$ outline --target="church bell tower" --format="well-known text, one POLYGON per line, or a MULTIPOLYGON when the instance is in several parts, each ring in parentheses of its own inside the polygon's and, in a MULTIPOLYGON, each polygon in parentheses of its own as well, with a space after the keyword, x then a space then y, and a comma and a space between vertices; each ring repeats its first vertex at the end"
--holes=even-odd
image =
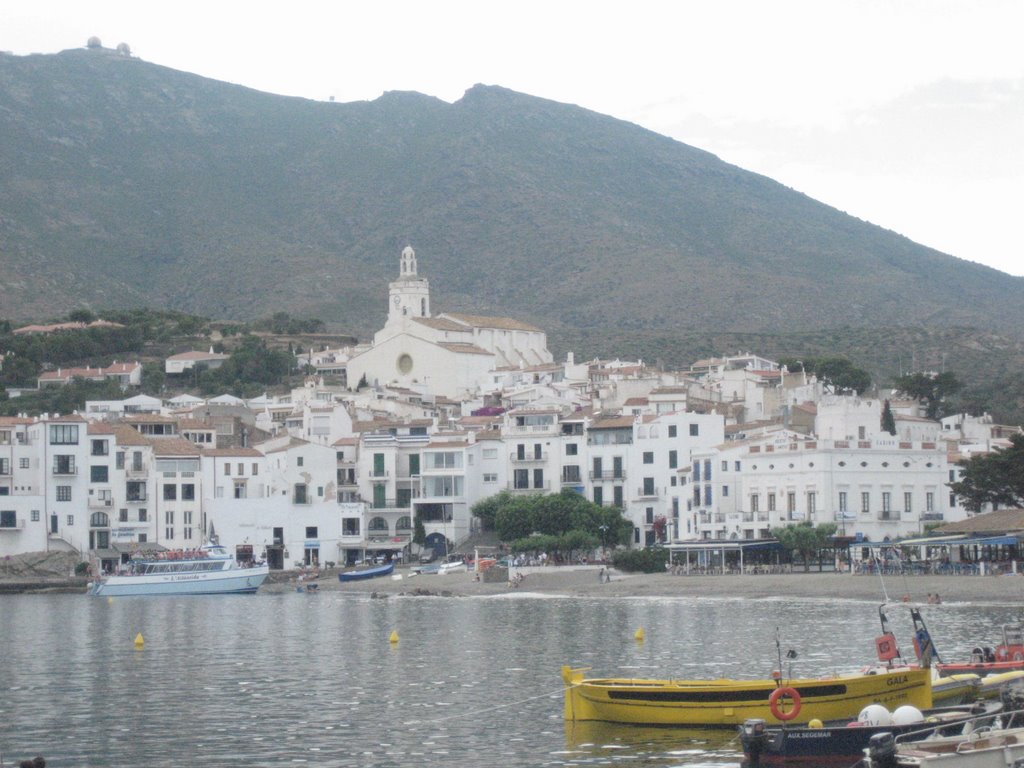
POLYGON ((400 273, 398 279, 389 284, 389 296, 388 323, 411 317, 430 317, 429 281, 418 276, 416 254, 412 247, 407 246, 401 251, 400 262, 400 273))

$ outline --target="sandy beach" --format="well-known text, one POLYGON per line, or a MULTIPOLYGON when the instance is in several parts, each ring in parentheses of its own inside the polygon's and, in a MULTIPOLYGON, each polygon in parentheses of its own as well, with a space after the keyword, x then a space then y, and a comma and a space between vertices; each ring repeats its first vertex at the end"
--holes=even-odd
MULTIPOLYGON (((1024 578, 1017 576, 886 576, 884 582, 876 575, 857 575, 813 572, 776 575, 741 575, 691 576, 664 574, 631 574, 611 570, 611 582, 600 582, 598 566, 520 568, 523 578, 518 587, 511 588, 506 581, 491 582, 477 581, 471 572, 442 575, 419 575, 401 567, 396 573, 402 578, 383 577, 365 581, 340 583, 336 571, 322 572, 316 581, 318 589, 375 595, 470 596, 503 595, 511 592, 592 597, 690 596, 752 598, 777 597, 822 598, 876 601, 901 601, 906 595, 911 601, 925 603, 930 592, 938 594, 944 603, 961 602, 1024 605, 1024 578)), ((306 583, 295 576, 263 585, 261 592, 292 591, 306 583)))

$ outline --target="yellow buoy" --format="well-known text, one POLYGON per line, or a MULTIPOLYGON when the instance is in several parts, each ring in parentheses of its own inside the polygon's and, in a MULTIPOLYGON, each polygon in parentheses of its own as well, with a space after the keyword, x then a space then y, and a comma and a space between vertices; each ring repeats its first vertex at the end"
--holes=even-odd
POLYGON ((640 628, 635 631, 634 638, 637 642, 643 642, 645 638, 644 629, 640 628))
POLYGON ((141 633, 138 633, 134 639, 134 645, 137 649, 141 649, 144 645, 144 639, 141 633))
POLYGON ((809 721, 808 727, 814 729, 818 729, 823 728, 823 722, 819 719, 816 718, 809 721))
POLYGON ((113 598, 108 596, 107 601, 108 604, 112 604, 113 602, 113 598))
POLYGON ((392 644, 398 644, 399 638, 397 631, 393 630, 389 638, 389 642, 392 644))

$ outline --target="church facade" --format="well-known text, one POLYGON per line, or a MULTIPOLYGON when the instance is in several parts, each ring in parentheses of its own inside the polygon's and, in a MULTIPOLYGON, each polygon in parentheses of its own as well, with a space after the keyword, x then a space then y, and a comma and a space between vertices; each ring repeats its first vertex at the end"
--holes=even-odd
POLYGON ((349 387, 355 387, 365 377, 366 384, 424 388, 431 394, 460 399, 473 396, 488 379, 491 371, 502 368, 516 368, 550 363, 553 358, 547 347, 546 333, 532 325, 511 318, 452 313, 432 314, 429 281, 419 275, 415 251, 408 246, 401 252, 399 277, 389 285, 387 322, 375 335, 371 346, 350 358, 347 368, 349 387))

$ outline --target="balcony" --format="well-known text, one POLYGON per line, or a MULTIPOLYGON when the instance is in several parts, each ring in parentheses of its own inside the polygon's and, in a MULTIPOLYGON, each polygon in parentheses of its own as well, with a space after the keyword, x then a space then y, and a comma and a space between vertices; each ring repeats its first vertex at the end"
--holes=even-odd
POLYGON ((877 518, 878 522, 899 522, 901 518, 899 511, 889 510, 884 510, 878 513, 877 518))
MULTIPOLYGON (((411 510, 414 498, 404 499, 387 498, 383 499, 377 499, 368 503, 368 508, 372 510, 381 511, 386 511, 390 510, 397 511, 401 511, 407 513, 411 510)), ((419 500, 418 496, 415 500, 419 500)))
POLYGON ((73 465, 54 465, 52 474, 56 476, 73 476, 77 475, 77 467, 73 465))
POLYGON ((13 520, 13 524, 2 522, 0 522, 0 532, 9 531, 19 531, 25 528, 26 524, 24 518, 13 520))
POLYGON ((564 485, 577 485, 582 483, 583 481, 581 473, 577 472, 573 473, 563 473, 559 481, 564 485))
POLYGON ((940 521, 944 520, 944 514, 940 512, 926 512, 921 514, 921 521, 940 521))
POLYGON ((0 476, 9 476, 12 474, 11 467, 10 463, 4 462, 0 464, 0 476))
POLYGON ((113 498, 102 498, 94 496, 90 496, 88 500, 88 507, 91 509, 109 509, 113 507, 113 498))
POLYGON ((526 485, 521 487, 517 486, 513 483, 509 483, 509 490, 515 493, 533 493, 550 492, 550 481, 546 481, 540 486, 526 485))
POLYGON ((639 499, 643 499, 658 498, 659 495, 657 491, 654 487, 646 488, 641 487, 637 489, 636 498, 639 499))
POLYGON ((134 467, 125 467, 125 474, 127 478, 141 478, 148 477, 149 472, 147 467, 141 466, 137 467, 133 466, 134 467))
POLYGON ((137 493, 135 494, 131 494, 126 496, 126 502, 130 504, 146 503, 148 500, 148 495, 145 493, 137 493))
POLYGON ((626 479, 626 474, 624 470, 611 470, 598 472, 592 471, 588 474, 591 480, 606 481, 622 481, 626 479))
POLYGON ((368 478, 381 480, 389 478, 390 474, 387 470, 371 470, 368 474, 368 478))
POLYGON ((337 484, 341 487, 357 486, 357 481, 354 472, 352 473, 339 473, 337 477, 337 484))
POLYGON ((510 460, 514 463, 547 462, 548 456, 548 452, 541 452, 539 455, 535 454, 526 454, 520 455, 514 452, 510 454, 510 460))

